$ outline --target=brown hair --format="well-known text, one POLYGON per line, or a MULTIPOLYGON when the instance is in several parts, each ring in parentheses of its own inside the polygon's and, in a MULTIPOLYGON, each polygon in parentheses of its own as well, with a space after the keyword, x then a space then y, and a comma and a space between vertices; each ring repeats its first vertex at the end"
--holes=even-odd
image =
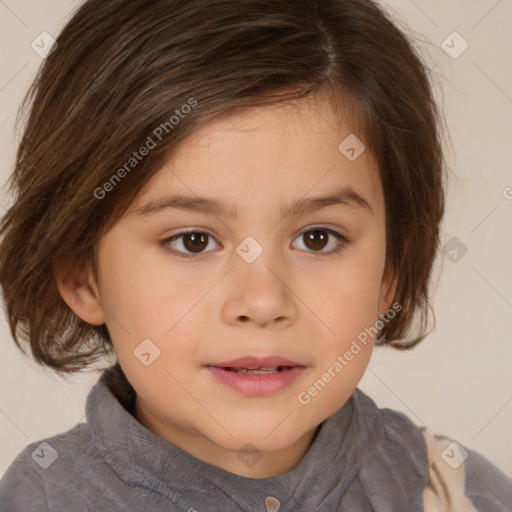
POLYGON ((430 275, 439 244, 439 229, 444 210, 444 164, 440 126, 441 117, 432 93, 431 77, 413 44, 381 8, 369 0, 215 0, 206 3, 200 0, 88 0, 76 11, 57 39, 58 47, 46 58, 21 107, 19 116, 30 108, 8 189, 17 197, 0 224, 0 279, 11 333, 21 350, 20 338, 29 342, 35 360, 62 373, 78 371, 114 352, 106 325, 94 326, 80 320, 60 297, 53 270, 55 262, 68 261, 81 268, 89 264, 97 277, 97 245, 100 237, 120 218, 145 185, 187 136, 213 119, 237 109, 314 97, 326 92, 338 110, 344 104, 343 117, 376 158, 385 197, 386 217, 386 269, 400 275, 394 299, 402 306, 401 312, 384 326, 376 343, 400 349, 410 348, 425 338, 428 315, 430 275), (158 126, 164 137, 142 158, 131 161, 135 151, 155 140, 158 126), (420 315, 419 331, 410 339, 415 312, 420 315))

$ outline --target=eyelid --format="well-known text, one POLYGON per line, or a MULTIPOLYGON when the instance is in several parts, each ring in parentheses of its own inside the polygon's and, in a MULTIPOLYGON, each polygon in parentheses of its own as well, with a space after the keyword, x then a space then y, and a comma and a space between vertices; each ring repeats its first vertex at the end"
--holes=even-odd
POLYGON ((218 241, 215 235, 207 229, 203 228, 194 228, 190 229, 185 229, 176 233, 176 234, 170 236, 163 240, 162 242, 167 242, 172 241, 179 238, 183 235, 189 234, 191 233, 202 234, 206 234, 212 238, 220 245, 222 245, 218 241))
POLYGON ((340 233, 334 228, 327 227, 326 225, 320 224, 314 224, 306 226, 299 231, 294 235, 294 239, 306 232, 316 230, 322 230, 328 232, 334 236, 341 238, 348 242, 349 240, 344 235, 340 233))

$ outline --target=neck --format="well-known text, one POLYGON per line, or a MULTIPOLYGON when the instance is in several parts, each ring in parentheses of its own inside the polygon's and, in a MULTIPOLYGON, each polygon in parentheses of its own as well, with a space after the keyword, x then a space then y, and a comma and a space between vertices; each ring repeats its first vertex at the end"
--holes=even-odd
POLYGON ((274 477, 287 472, 294 468, 302 459, 309 449, 319 431, 319 426, 307 432, 292 444, 281 450, 273 452, 263 452, 247 450, 235 452, 222 448, 204 437, 194 433, 173 428, 154 418, 145 413, 145 406, 137 395, 135 402, 134 415, 138 421, 153 433, 173 444, 194 457, 202 461, 243 477, 259 479, 264 478, 274 477))

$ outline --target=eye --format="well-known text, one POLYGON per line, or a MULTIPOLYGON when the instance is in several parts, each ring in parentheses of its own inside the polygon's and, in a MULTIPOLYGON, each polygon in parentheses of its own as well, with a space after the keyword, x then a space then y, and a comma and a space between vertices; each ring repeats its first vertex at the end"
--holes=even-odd
POLYGON ((339 233, 330 229, 317 226, 312 226, 302 232, 296 239, 301 241, 309 252, 317 253, 319 255, 339 253, 349 243, 348 239, 339 233), (322 251, 326 246, 331 246, 331 250, 322 251))
MULTIPOLYGON (((297 247, 292 244, 294 248, 297 248, 311 252, 316 256, 320 256, 338 253, 342 251, 349 242, 348 239, 339 233, 330 229, 319 226, 312 226, 303 231, 295 240, 298 240, 304 244, 305 248, 297 247), (331 246, 331 250, 322 250, 329 246, 331 246)), ((210 242, 215 240, 211 234, 205 231, 198 231, 191 230, 178 233, 162 241, 161 244, 167 252, 185 258, 203 254, 214 250, 217 243, 211 244, 210 242)))
POLYGON ((188 257, 209 252, 213 249, 208 250, 204 250, 212 244, 208 242, 214 239, 210 233, 202 231, 187 231, 185 232, 181 232, 173 236, 162 241, 161 244, 168 252, 179 256, 188 257), (170 244, 173 248, 169 248, 170 244), (172 244, 176 244, 173 247, 172 244))

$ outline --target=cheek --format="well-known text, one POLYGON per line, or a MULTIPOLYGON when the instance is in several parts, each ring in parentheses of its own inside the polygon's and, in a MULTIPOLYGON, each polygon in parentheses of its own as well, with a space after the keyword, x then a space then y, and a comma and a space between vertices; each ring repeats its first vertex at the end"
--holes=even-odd
POLYGON ((297 396, 297 411, 301 418, 313 427, 319 422, 331 416, 348 400, 360 381, 367 367, 371 354, 371 343, 366 345, 359 343, 359 348, 348 351, 352 354, 351 359, 347 360, 343 349, 330 355, 326 361, 304 385, 297 396))
POLYGON ((379 301, 379 294, 382 268, 379 262, 365 260, 362 256, 354 254, 353 257, 335 265, 329 270, 315 276, 314 281, 315 285, 311 287, 311 276, 305 281, 302 294, 308 298, 305 302, 317 315, 320 320, 318 324, 325 340, 332 339, 332 345, 339 349, 349 340, 356 336, 364 329, 374 324, 378 316, 377 310, 379 301))
POLYGON ((371 255, 365 258, 365 253, 359 253, 351 258, 346 258, 343 263, 324 280, 322 287, 316 287, 313 300, 322 320, 322 335, 317 338, 316 350, 318 355, 318 363, 314 373, 303 391, 303 404, 312 416, 327 417, 335 412, 350 396, 364 374, 372 354, 376 331, 375 324, 378 318, 377 309, 383 260, 372 259, 371 255))
POLYGON ((105 269, 102 288, 105 292, 101 297, 101 304, 107 312, 108 326, 116 331, 117 337, 136 339, 153 338, 165 341, 169 339, 189 321, 189 317, 205 295, 216 283, 218 276, 209 274, 200 275, 185 264, 169 264, 165 257, 165 253, 159 249, 150 252, 146 249, 138 251, 134 248, 127 257, 127 250, 121 250, 121 244, 116 252, 107 253, 103 264, 105 269))

